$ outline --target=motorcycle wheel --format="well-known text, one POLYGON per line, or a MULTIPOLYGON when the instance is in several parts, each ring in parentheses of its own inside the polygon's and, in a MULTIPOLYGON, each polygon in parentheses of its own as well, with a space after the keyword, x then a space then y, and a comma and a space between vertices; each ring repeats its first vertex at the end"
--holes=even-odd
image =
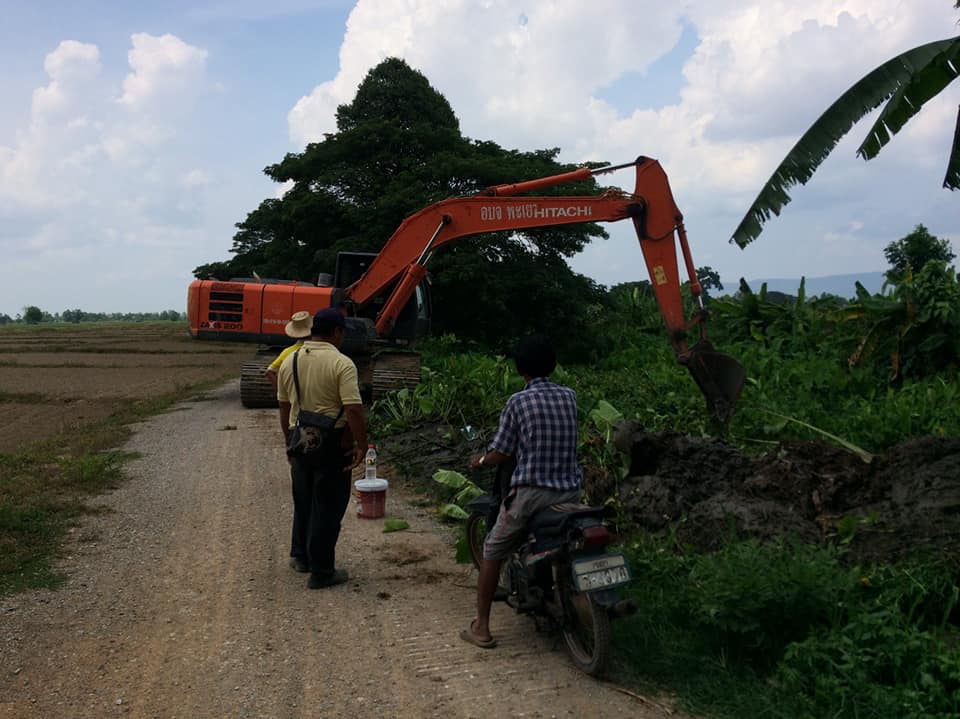
POLYGON ((483 546, 487 531, 486 520, 484 516, 477 514, 471 514, 467 521, 465 532, 468 552, 475 568, 479 570, 480 564, 483 554, 483 546))
POLYGON ((565 620, 562 632, 568 653, 576 666, 589 675, 597 676, 603 673, 609 661, 612 649, 612 640, 610 620, 606 610, 596 604, 589 594, 581 593, 568 584, 562 588, 562 598, 565 616, 565 620))

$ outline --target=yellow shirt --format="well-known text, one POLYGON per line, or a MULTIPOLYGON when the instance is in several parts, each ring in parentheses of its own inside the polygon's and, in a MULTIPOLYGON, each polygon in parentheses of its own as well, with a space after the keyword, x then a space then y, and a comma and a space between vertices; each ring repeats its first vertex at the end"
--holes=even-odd
MULTIPOLYGON (((362 405, 355 363, 328 342, 306 341, 296 357, 301 396, 304 409, 335 417, 344 405, 362 405)), ((283 361, 278 371, 278 401, 291 403, 290 426, 294 428, 299 408, 293 377, 293 352, 283 361)), ((345 426, 346 420, 342 415, 336 426, 345 426)))
POLYGON ((272 361, 268 367, 269 371, 277 372, 283 361, 291 354, 303 345, 303 341, 300 341, 283 349, 281 353, 272 361))

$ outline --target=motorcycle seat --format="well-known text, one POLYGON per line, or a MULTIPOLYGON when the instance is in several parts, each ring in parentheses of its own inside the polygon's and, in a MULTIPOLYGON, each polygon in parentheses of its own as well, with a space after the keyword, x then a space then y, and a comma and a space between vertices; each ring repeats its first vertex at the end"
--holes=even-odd
POLYGON ((580 518, 595 518, 599 519, 606 515, 607 509, 603 507, 591 507, 587 505, 568 503, 551 506, 535 514, 528 522, 528 528, 531 533, 543 535, 560 533, 568 522, 580 518))

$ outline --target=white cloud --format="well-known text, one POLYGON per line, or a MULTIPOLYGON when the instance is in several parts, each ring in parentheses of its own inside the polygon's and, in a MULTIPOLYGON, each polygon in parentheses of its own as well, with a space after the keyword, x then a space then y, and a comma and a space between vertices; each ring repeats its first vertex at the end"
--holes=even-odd
POLYGON ((337 105, 351 101, 367 71, 387 56, 399 56, 425 73, 433 85, 444 93, 460 117, 466 133, 477 136, 486 128, 506 120, 512 133, 543 134, 543 119, 550 117, 550 132, 558 137, 578 129, 590 91, 606 86, 624 72, 641 71, 674 44, 682 32, 678 13, 663 3, 640 4, 629 0, 609 0, 600 14, 589 4, 572 2, 524 4, 515 0, 489 0, 481 4, 468 0, 410 0, 400 3, 389 0, 360 0, 348 19, 346 35, 340 51, 340 70, 332 80, 320 84, 294 106, 289 116, 291 138, 298 143, 319 140, 324 132, 335 131, 334 114, 337 105), (637 29, 626 20, 641 15, 643 26, 653 29, 638 40, 637 29))
MULTIPOLYGON (((842 92, 865 73, 901 51, 955 34, 956 11, 942 0, 712 0, 667 3, 611 0, 603 3, 445 0, 360 0, 350 15, 336 74, 299 100, 288 116, 290 136, 300 146, 334 130, 336 105, 350 102, 366 72, 387 56, 401 56, 450 101, 466 135, 524 149, 561 146, 564 161, 605 160, 622 163, 642 153, 661 159, 685 216, 698 263, 720 265, 731 275, 739 270, 775 273, 760 266, 775 262, 796 272, 810 272, 797 262, 824 267, 817 246, 842 244, 839 234, 852 238, 836 271, 871 270, 883 265, 881 246, 912 228, 922 211, 942 212, 943 200, 931 206, 922 195, 942 191, 931 173, 942 172, 956 112, 957 96, 953 88, 929 107, 869 166, 853 156, 869 125, 861 123, 807 186, 794 192, 795 200, 757 242, 767 248, 740 253, 725 242, 765 179, 807 126, 842 92), (610 84, 631 73, 641 73, 674 46, 685 21, 693 27, 700 42, 682 67, 685 81, 678 104, 653 109, 649 98, 638 98, 636 111, 621 113, 599 97, 610 84), (788 250, 779 235, 793 235, 804 251, 788 250), (849 230, 853 221, 865 223, 854 239, 849 230)), ((623 280, 627 246, 637 242, 614 225, 609 245, 596 243, 574 261, 575 267, 606 282, 623 280)), ((629 188, 632 179, 626 173, 613 177, 629 188)))
MULTIPOLYGON (((32 93, 30 125, 18 133, 13 144, 0 148, 0 248, 6 259, 0 271, 0 310, 8 312, 20 306, 65 293, 54 278, 84 276, 89 287, 112 284, 106 275, 121 266, 131 277, 120 294, 110 294, 113 309, 121 309, 130 299, 154 291, 142 283, 147 275, 180 263, 177 274, 188 274, 193 265, 183 259, 187 249, 198 246, 204 188, 211 183, 207 172, 184 149, 184 122, 204 85, 206 52, 170 35, 155 37, 140 32, 131 37, 130 70, 121 88, 102 75, 100 50, 94 45, 66 40, 45 57, 44 67, 49 81, 32 93), (9 297, 13 287, 23 288, 23 277, 45 278, 33 283, 35 297, 9 297), (151 248, 151 259, 145 263, 142 248, 151 248)), ((65 295, 62 307, 48 307, 52 311, 79 304, 65 295)))
POLYGON ((131 71, 123 81, 123 92, 117 101, 135 110, 149 109, 163 102, 171 95, 183 97, 187 93, 195 91, 202 80, 205 71, 207 51, 192 46, 169 34, 157 37, 144 33, 136 33, 131 36, 132 47, 127 54, 131 71))
POLYGON ((50 78, 49 84, 34 91, 32 103, 32 113, 35 122, 42 117, 65 109, 80 91, 98 76, 101 68, 98 47, 68 39, 60 43, 58 47, 45 58, 44 68, 50 78))

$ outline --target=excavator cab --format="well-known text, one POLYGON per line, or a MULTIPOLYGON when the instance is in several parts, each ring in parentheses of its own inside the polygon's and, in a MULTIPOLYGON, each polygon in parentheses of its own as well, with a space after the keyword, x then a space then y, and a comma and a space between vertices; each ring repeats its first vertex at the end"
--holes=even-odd
MULTIPOLYGON (((431 323, 432 310, 429 277, 424 277, 416 286, 411 296, 404 305, 388 335, 389 339, 408 343, 429 335, 431 323)), ((337 256, 336 267, 333 283, 337 288, 347 288, 362 277, 376 257, 377 253, 359 252, 339 252, 337 256)), ((393 285, 374 297, 358 312, 356 316, 374 321, 381 312, 393 289, 393 285)))

